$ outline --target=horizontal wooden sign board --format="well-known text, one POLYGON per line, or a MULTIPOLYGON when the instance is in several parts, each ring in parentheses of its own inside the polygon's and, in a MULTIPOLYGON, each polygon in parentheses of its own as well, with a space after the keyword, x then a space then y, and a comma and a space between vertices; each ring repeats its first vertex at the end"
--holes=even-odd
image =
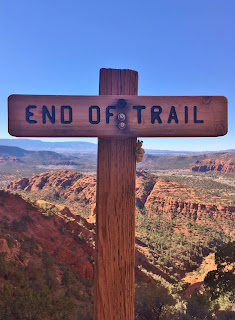
POLYGON ((202 136, 206 137, 221 136, 227 134, 227 99, 222 96, 122 96, 115 95, 91 96, 22 95, 11 95, 8 99, 9 123, 9 133, 14 136, 21 137, 133 137, 198 137, 202 136))

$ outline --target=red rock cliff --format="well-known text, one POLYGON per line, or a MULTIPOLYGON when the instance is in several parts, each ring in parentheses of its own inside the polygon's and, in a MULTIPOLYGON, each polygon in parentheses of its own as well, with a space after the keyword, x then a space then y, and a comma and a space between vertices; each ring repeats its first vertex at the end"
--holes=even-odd
POLYGON ((231 160, 227 160, 211 159, 205 159, 201 161, 196 161, 193 163, 194 165, 191 169, 192 172, 205 172, 209 171, 225 173, 235 173, 235 162, 231 160))

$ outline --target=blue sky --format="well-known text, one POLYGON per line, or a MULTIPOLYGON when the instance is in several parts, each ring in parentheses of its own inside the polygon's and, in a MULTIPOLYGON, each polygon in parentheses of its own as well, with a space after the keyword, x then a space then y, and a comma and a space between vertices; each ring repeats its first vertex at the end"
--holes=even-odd
MULTIPOLYGON (((98 95, 99 75, 99 68, 111 68, 132 69, 139 72, 139 95, 224 95, 229 99, 229 130, 227 136, 212 138, 144 138, 144 148, 179 150, 222 150, 235 148, 235 19, 235 1, 201 0, 194 1, 184 0, 154 0, 84 1, 74 0, 8 1, 0 0, 0 106, 1 110, 0 127, 0 138, 9 138, 7 127, 7 97, 11 94, 50 94, 73 95, 98 95)), ((96 139, 80 138, 76 140, 96 142, 96 139)), ((48 139, 50 141, 58 141, 67 139, 48 139)))

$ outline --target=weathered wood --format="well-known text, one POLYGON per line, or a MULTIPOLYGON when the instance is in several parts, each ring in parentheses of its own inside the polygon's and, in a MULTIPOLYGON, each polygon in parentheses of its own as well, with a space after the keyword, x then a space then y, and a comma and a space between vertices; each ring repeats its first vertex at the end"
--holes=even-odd
MULTIPOLYGON (((227 134, 227 99, 222 96, 205 97, 201 96, 164 97, 160 96, 151 97, 147 96, 134 96, 121 94, 123 96, 118 95, 98 96, 55 96, 21 95, 11 95, 8 100, 9 108, 9 133, 14 136, 55 137, 125 137, 135 137, 139 136, 143 137, 206 136, 218 136, 227 134), (120 122, 117 117, 119 113, 125 113, 126 117, 124 121, 126 128, 120 130, 118 126, 120 122), (120 97, 126 101, 126 106, 123 108, 117 104, 120 97), (47 113, 52 116, 51 121, 47 113), (54 105, 54 116, 52 107, 54 105)), ((118 84, 116 87, 112 87, 112 91, 118 88, 118 84)), ((109 83, 107 88, 111 88, 109 83)))
MULTIPOLYGON (((132 320, 134 319, 135 253, 135 190, 136 168, 135 152, 136 138, 118 139, 104 139, 100 138, 98 144, 97 192, 96 240, 95 286, 95 298, 94 319, 99 320, 132 320)), ((138 72, 127 70, 100 69, 100 94, 129 94, 137 95, 138 85, 138 72)))

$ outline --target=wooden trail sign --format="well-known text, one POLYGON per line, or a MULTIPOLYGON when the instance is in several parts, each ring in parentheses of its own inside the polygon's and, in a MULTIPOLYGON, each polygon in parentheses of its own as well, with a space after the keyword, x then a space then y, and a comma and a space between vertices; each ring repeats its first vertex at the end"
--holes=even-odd
POLYGON ((97 189, 96 200, 97 211, 96 218, 96 247, 95 270, 95 297, 94 320, 134 320, 135 256, 135 193, 136 163, 135 152, 137 136, 145 137, 182 136, 217 136, 227 134, 227 99, 223 97, 138 97, 138 72, 130 70, 108 69, 100 69, 100 81, 99 96, 47 96, 13 95, 9 96, 9 133, 14 136, 23 137, 98 137, 97 189))
POLYGON ((95 96, 77 96, 11 95, 9 98, 9 133, 14 136, 35 137, 113 137, 171 137, 176 136, 180 137, 199 136, 218 136, 227 134, 227 99, 222 96, 205 97, 201 96, 183 96, 179 97, 145 96, 117 95, 95 96))

